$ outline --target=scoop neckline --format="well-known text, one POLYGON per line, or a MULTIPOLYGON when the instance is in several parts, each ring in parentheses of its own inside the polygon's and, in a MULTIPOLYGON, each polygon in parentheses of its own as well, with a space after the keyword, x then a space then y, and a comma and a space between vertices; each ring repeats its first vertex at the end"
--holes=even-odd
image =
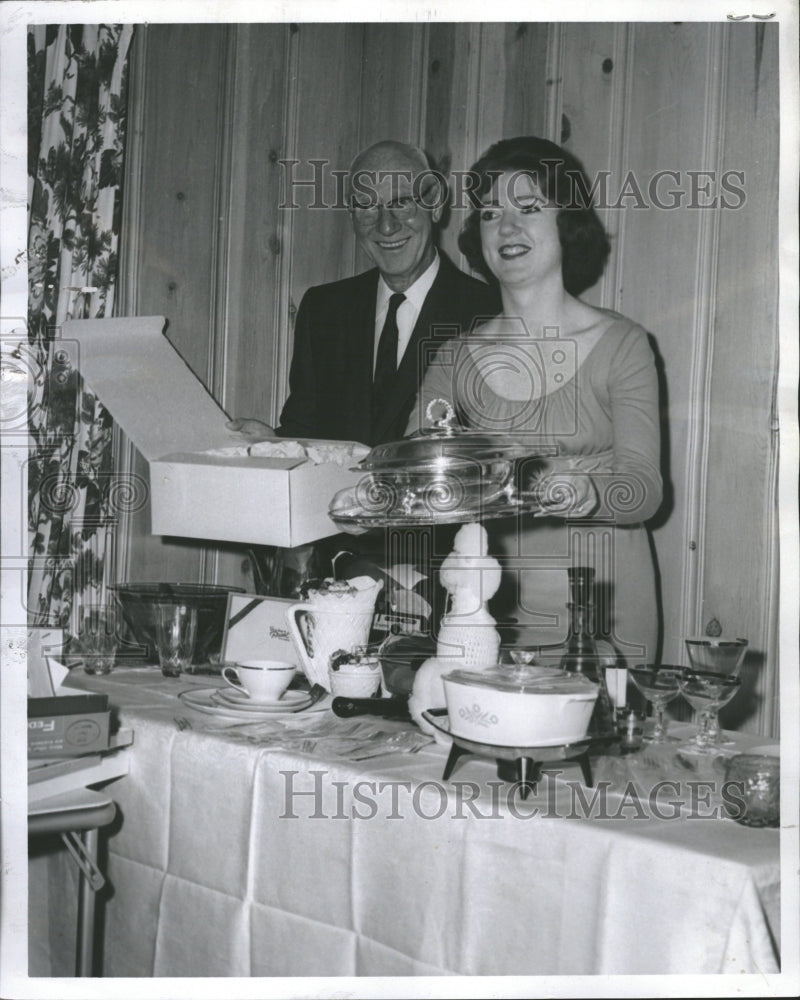
MULTIPOLYGON (((576 366, 575 370, 566 381, 552 390, 544 393, 536 399, 537 406, 551 398, 569 386, 577 379, 578 375, 596 349, 605 339, 612 329, 621 323, 625 322, 625 317, 619 314, 612 314, 612 320, 604 331, 600 335, 587 353, 580 365, 576 366)), ((515 404, 525 401, 501 395, 483 380, 483 388, 489 392, 496 399, 508 403, 515 404)), ((470 349, 471 345, 468 339, 464 344, 464 348, 469 352, 472 363, 478 365, 470 349)))

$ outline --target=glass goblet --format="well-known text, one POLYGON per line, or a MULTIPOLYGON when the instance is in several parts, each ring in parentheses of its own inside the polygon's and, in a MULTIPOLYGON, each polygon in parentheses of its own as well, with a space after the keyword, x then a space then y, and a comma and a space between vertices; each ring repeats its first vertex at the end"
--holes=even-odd
POLYGON ((652 704, 655 715, 655 724, 651 735, 645 738, 645 742, 656 744, 669 742, 666 733, 666 723, 664 717, 664 710, 667 704, 680 694, 680 684, 683 668, 671 665, 643 664, 630 669, 630 673, 635 685, 646 699, 652 704))
MULTIPOLYGON (((699 636, 684 639, 692 670, 706 670, 733 676, 739 676, 749 640, 724 636, 715 637, 699 636)), ((720 733, 717 722, 717 728, 710 731, 709 736, 715 743, 720 744, 720 733)))
POLYGON ((748 645, 748 640, 740 638, 714 637, 699 636, 684 639, 692 670, 709 671, 735 676, 739 675, 741 667, 748 645))
POLYGON ((700 715, 699 728, 694 740, 681 748, 684 752, 699 753, 710 753, 720 748, 718 710, 729 702, 741 685, 741 679, 727 674, 711 671, 697 671, 686 669, 681 673, 680 684, 681 694, 700 715))

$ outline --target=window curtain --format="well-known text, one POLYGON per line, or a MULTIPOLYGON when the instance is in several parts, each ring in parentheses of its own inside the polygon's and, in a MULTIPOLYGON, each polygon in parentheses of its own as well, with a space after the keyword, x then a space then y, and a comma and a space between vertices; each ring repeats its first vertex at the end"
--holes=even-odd
POLYGON ((107 412, 81 381, 66 352, 59 349, 62 323, 69 318, 99 318, 113 314, 121 208, 126 121, 127 65, 133 27, 129 25, 52 25, 31 27, 28 37, 29 348, 38 379, 29 409, 29 431, 32 443, 28 469, 30 559, 28 599, 29 624, 69 627, 81 608, 104 602, 107 554, 113 552, 113 501, 112 422, 107 412))

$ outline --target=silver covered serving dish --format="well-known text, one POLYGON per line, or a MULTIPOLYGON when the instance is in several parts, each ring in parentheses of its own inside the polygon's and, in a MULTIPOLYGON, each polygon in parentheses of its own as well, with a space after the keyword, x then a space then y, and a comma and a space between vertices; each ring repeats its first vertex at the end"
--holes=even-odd
POLYGON ((428 426, 405 439, 375 446, 356 468, 365 474, 356 486, 336 494, 329 510, 332 519, 346 531, 349 525, 361 528, 439 523, 455 523, 507 516, 521 510, 539 510, 535 497, 521 494, 517 487, 515 473, 519 460, 553 456, 557 450, 502 431, 467 430, 457 424, 452 406, 444 400, 433 400, 426 410, 428 426))

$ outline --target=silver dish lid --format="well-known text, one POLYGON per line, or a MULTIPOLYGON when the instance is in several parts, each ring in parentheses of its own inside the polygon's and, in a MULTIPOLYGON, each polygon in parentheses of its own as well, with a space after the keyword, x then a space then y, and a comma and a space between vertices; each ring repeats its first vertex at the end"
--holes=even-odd
POLYGON ((553 446, 543 445, 522 435, 514 436, 506 431, 476 430, 465 429, 457 423, 452 405, 444 399, 434 399, 428 404, 426 415, 429 425, 407 438, 375 446, 359 464, 358 469, 373 472, 388 472, 417 469, 441 472, 502 460, 509 461, 531 457, 545 457, 557 454, 558 449, 553 446))

